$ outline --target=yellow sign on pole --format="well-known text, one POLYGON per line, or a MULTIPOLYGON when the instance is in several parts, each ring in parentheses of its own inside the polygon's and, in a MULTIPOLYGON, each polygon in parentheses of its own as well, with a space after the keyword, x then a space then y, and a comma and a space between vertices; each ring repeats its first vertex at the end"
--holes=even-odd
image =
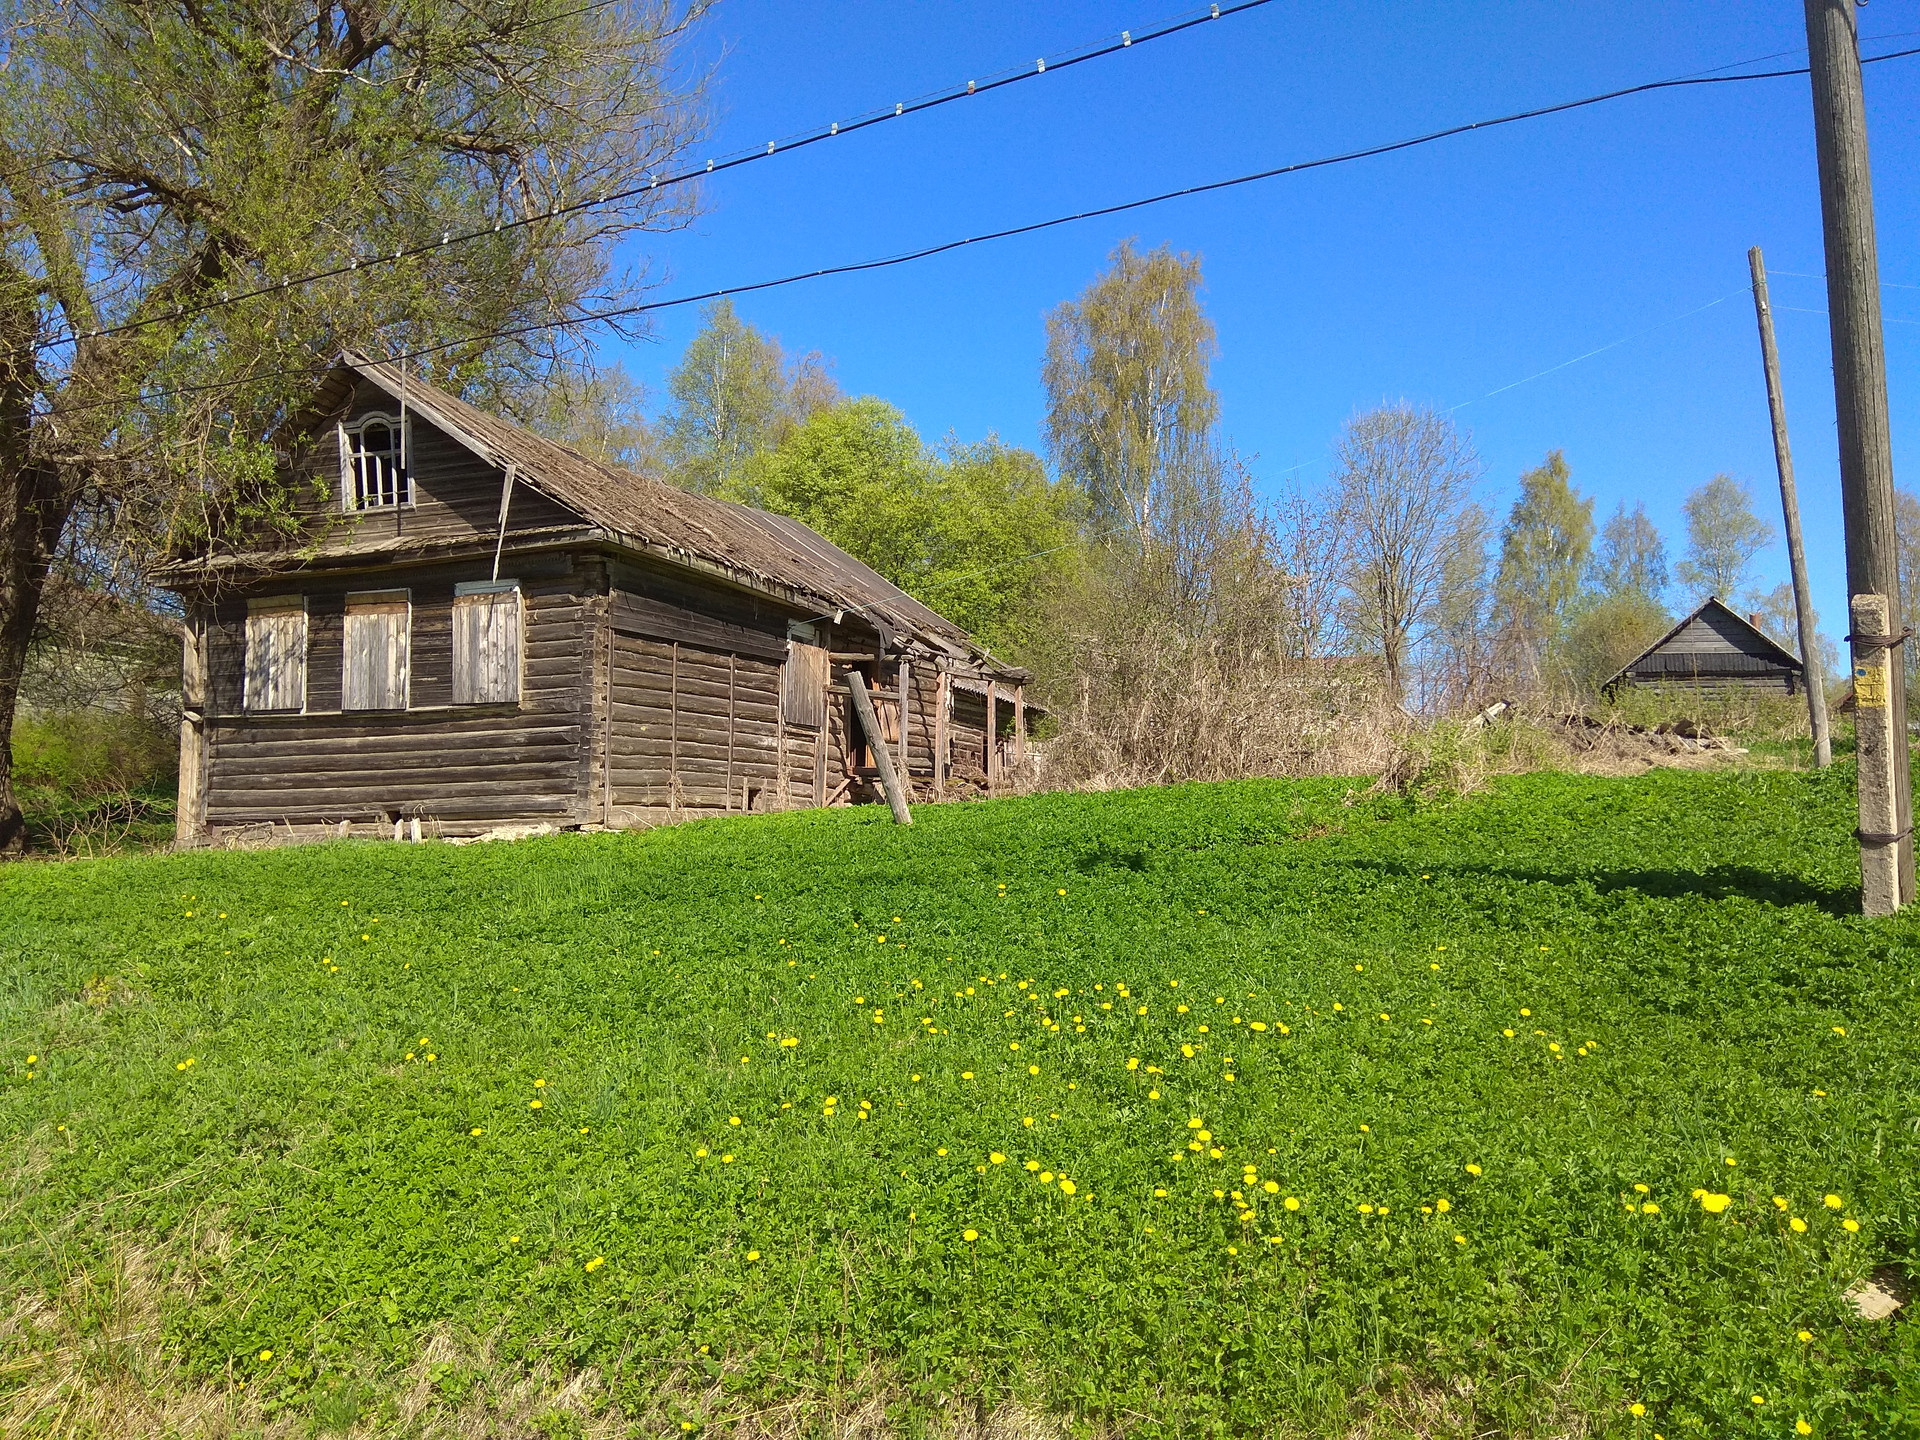
POLYGON ((1856 661, 1854 668, 1854 693, 1856 705, 1861 708, 1884 709, 1889 705, 1890 684, 1888 651, 1882 650, 1872 658, 1856 661))

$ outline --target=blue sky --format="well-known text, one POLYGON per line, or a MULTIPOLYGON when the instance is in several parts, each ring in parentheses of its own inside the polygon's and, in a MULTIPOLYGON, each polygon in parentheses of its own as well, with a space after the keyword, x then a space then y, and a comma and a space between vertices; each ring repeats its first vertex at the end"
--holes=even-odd
MULTIPOLYGON (((739 299, 740 314, 793 349, 825 352, 845 389, 892 400, 931 441, 951 432, 1038 445, 1045 313, 1086 286, 1122 238, 1198 252, 1204 261, 1224 427, 1263 485, 1324 481, 1333 436, 1353 411, 1400 396, 1456 411, 1487 465, 1486 502, 1503 512, 1519 472, 1559 446, 1603 519, 1618 500, 1643 501, 1678 558, 1685 492, 1722 469, 1746 481, 1777 524, 1778 498, 1745 259, 1751 243, 1766 249, 1817 605, 1829 632, 1844 630, 1844 585, 1827 320, 1822 254, 1807 80, 1796 78, 1660 93, 858 276, 809 282, 739 299), (1494 396, 1489 393, 1620 339, 1627 343, 1494 396)), ((707 181, 700 218, 681 233, 642 237, 627 258, 651 265, 660 297, 875 256, 1626 85, 1774 55, 1757 69, 1804 64, 1801 5, 1454 3, 1317 6, 1282 0, 1186 33, 707 181)), ((697 57, 712 66, 713 129, 701 156, 750 147, 1182 14, 1180 1, 800 4, 728 0, 703 23, 697 57)), ((1920 56, 1866 71, 1885 311, 1887 333, 1896 479, 1920 487, 1920 56)), ((608 349, 657 395, 699 318, 690 308, 662 314, 650 339, 608 349)), ((1868 52, 1920 45, 1917 0, 1878 0, 1860 13, 1868 52)), ((1778 546, 1760 560, 1764 584, 1786 576, 1778 546)))

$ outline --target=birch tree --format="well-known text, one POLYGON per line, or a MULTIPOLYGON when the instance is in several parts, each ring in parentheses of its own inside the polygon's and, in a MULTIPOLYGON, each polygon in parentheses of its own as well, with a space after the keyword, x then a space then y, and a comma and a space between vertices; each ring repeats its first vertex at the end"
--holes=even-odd
POLYGON ((1042 379, 1047 398, 1045 442, 1058 473, 1083 490, 1096 529, 1145 540, 1170 487, 1207 471, 1219 406, 1208 375, 1216 349, 1215 329, 1200 307, 1200 257, 1160 247, 1141 255, 1128 240, 1113 251, 1107 269, 1075 300, 1061 304, 1050 314, 1042 379))

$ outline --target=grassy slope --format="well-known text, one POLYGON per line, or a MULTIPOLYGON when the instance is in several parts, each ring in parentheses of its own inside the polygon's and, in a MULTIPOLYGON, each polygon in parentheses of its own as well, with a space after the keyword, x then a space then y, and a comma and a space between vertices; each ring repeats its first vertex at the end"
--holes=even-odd
MULTIPOLYGON (((900 1421, 924 1421, 938 1395, 1009 1396, 1148 1433, 1322 1433, 1413 1406, 1491 1433, 1734 1435, 1913 1433, 1920 1414, 1920 1347, 1911 1324, 1852 1321, 1838 1293, 1874 1265, 1907 1261, 1920 1228, 1915 924, 1855 920, 1848 776, 1654 774, 1628 782, 1534 774, 1437 808, 1354 798, 1341 782, 1251 783, 922 810, 908 832, 871 809, 464 849, 367 844, 16 869, 0 880, 0 1132, 13 1181, 0 1227, 0 1296, 53 1290, 130 1240, 159 1247, 173 1273, 165 1332, 196 1373, 295 1411, 357 1374, 372 1405, 432 1327, 449 1322, 519 1365, 598 1368, 609 1402, 667 1429, 880 1380, 900 1421), (1075 1182, 1071 1198, 1021 1167, 1029 1158, 1075 1182), (1720 1219, 1689 1197, 1699 1187, 1733 1197, 1720 1219), (1187 1150, 1198 1117, 1222 1158, 1187 1150)), ((455 1399, 476 1379, 444 1365, 434 1379, 455 1399)))

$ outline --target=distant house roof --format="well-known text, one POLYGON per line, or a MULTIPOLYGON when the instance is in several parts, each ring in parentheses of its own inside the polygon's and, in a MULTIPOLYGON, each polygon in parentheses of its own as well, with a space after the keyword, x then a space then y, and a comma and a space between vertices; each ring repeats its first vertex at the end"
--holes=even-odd
POLYGON ((1775 675, 1799 677, 1804 670, 1799 658, 1715 596, 1710 597, 1624 666, 1602 686, 1603 692, 1623 683, 1738 681, 1775 675))
POLYGON ((388 364, 345 352, 338 357, 310 403, 292 422, 292 429, 322 424, 349 404, 357 380, 367 380, 415 412, 490 466, 514 466, 516 479, 606 531, 616 543, 663 560, 721 574, 735 582, 823 612, 846 611, 868 620, 887 642, 902 634, 1008 677, 1024 679, 1027 673, 996 660, 959 627, 798 520, 698 493, 602 463, 480 409, 388 364))

